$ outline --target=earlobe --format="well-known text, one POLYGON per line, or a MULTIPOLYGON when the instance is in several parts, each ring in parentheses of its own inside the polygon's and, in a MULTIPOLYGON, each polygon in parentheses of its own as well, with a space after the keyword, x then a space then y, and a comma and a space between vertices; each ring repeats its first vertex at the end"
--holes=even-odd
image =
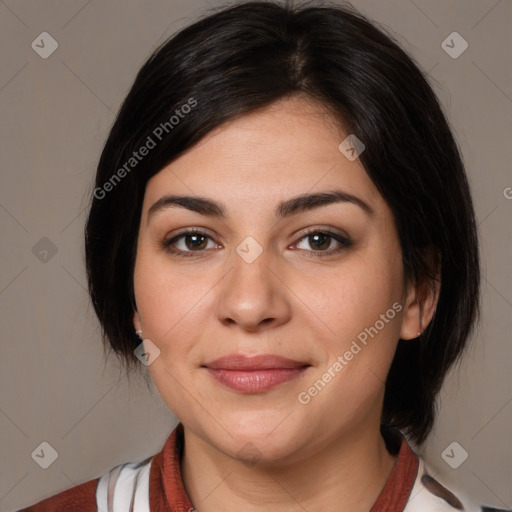
POLYGON ((141 330, 141 324, 138 312, 136 311, 134 311, 133 322, 134 327, 136 331, 139 330, 141 330))
POLYGON ((411 284, 404 306, 404 312, 400 334, 400 339, 407 340, 418 338, 423 332, 429 324, 434 316, 439 296, 439 282, 437 279, 434 283, 428 283, 424 282, 420 285, 415 285, 411 284))

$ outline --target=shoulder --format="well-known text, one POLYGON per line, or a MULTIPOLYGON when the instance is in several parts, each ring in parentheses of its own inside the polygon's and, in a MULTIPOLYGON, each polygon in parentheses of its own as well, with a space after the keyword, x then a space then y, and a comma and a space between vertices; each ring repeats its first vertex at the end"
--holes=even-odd
POLYGON ((149 512, 149 484, 151 467, 154 455, 139 462, 118 465, 99 479, 96 494, 97 505, 100 510, 107 512, 111 512, 134 510, 138 512, 149 512))
POLYGON ((149 512, 149 477, 153 456, 139 462, 127 463, 118 465, 100 477, 71 488, 28 507, 14 512, 58 512, 76 510, 83 512, 95 512, 99 510, 106 512, 121 510, 134 510, 142 512, 149 512))
POLYGON ((507 509, 502 509, 475 503, 468 499, 465 493, 457 489, 449 488, 438 478, 433 476, 431 471, 423 459, 419 458, 419 463, 417 475, 406 506, 403 512, 423 512, 427 511, 444 512, 454 512, 458 511, 469 512, 512 512, 507 509))
POLYGON ((96 497, 95 495, 98 483, 100 479, 97 478, 71 488, 53 496, 43 500, 29 507, 21 509, 15 512, 53 512, 71 510, 79 510, 82 512, 97 512, 96 497))

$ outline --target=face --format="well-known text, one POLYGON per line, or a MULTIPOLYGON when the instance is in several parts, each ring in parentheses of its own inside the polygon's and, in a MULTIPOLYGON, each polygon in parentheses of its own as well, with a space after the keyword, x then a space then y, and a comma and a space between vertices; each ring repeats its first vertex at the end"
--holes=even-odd
POLYGON ((385 379, 399 338, 407 334, 408 321, 400 246, 392 214, 358 159, 350 160, 337 148, 347 136, 318 104, 299 98, 289 98, 221 126, 147 182, 140 225, 134 279, 137 308, 133 323, 161 352, 148 369, 163 400, 191 433, 227 455, 244 459, 249 442, 262 461, 292 461, 321 449, 336 439, 351 439, 379 426, 385 379), (215 204, 178 200, 166 196, 201 197, 215 204), (331 194, 303 200, 296 198, 320 194, 331 194))

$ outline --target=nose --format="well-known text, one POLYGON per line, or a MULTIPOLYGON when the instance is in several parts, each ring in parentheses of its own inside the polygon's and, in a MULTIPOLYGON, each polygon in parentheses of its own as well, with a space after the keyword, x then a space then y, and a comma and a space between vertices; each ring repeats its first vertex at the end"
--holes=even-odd
POLYGON ((255 331, 278 327, 289 321, 291 314, 290 291, 281 278, 278 263, 272 260, 269 251, 264 250, 252 263, 247 261, 237 253, 233 254, 231 272, 221 281, 216 299, 216 313, 220 321, 227 326, 236 326, 245 331, 255 331))

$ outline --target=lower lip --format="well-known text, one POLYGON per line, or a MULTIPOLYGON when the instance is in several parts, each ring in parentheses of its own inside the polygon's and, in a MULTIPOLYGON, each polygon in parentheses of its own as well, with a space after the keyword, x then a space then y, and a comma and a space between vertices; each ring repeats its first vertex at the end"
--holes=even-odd
POLYGON ((290 368, 268 369, 245 371, 237 370, 217 369, 207 368, 211 376, 219 382, 239 392, 252 393, 262 392, 270 389, 278 385, 291 380, 302 374, 308 367, 301 367, 299 368, 290 368))

